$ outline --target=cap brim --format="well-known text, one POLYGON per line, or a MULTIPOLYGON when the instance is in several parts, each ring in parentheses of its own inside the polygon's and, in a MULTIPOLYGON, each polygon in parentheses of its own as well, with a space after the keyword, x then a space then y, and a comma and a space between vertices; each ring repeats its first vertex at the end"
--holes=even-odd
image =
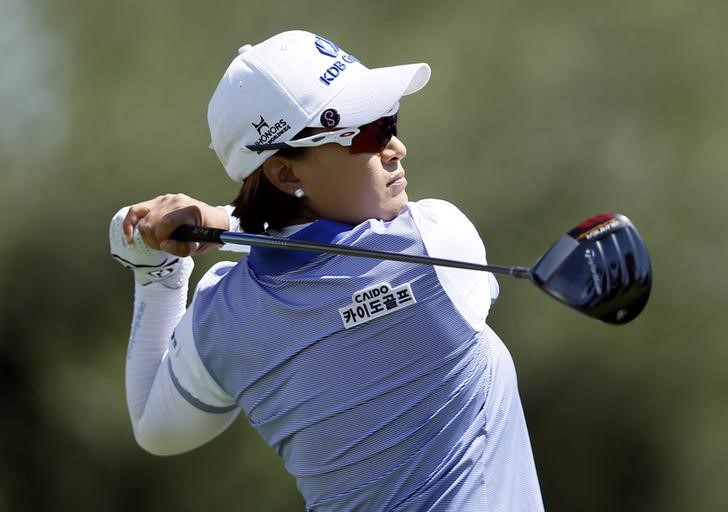
MULTIPOLYGON (((358 74, 327 104, 320 110, 336 109, 340 117, 339 126, 346 127, 360 126, 379 118, 391 111, 403 96, 417 92, 427 84, 431 75, 431 70, 429 65, 425 63, 420 63, 370 69, 358 74)), ((321 126, 319 118, 320 112, 311 120, 310 126, 321 126)))

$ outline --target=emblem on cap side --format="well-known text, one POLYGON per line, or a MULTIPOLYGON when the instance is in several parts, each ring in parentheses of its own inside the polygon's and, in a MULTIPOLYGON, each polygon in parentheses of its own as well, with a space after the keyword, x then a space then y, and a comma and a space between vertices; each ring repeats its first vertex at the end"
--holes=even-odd
POLYGON ((253 143, 256 145, 267 144, 275 142, 278 139, 285 133, 291 130, 291 126, 283 117, 271 125, 259 113, 259 121, 251 123, 258 133, 260 137, 253 143))
POLYGON ((323 111, 320 117, 320 121, 322 126, 326 128, 334 128, 339 125, 340 119, 340 115, 336 109, 331 108, 323 111))

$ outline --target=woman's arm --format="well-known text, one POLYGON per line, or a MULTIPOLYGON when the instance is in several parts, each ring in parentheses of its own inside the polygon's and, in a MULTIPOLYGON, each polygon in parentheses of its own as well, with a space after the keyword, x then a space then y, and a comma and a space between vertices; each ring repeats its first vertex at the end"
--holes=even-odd
MULTIPOLYGON (((145 216, 155 212, 153 200, 144 205, 137 205, 120 210, 110 222, 110 241, 112 256, 128 268, 134 270, 135 284, 134 312, 127 355, 126 378, 128 407, 135 437, 141 446, 152 453, 166 455, 183 452, 199 446, 218 435, 235 419, 239 411, 230 397, 216 385, 196 355, 191 327, 192 311, 188 314, 189 320, 179 334, 187 349, 183 352, 179 350, 179 343, 173 336, 173 332, 185 313, 189 278, 193 267, 192 258, 180 258, 151 248, 144 241, 137 227, 145 216), (133 225, 130 240, 126 235, 126 228, 131 217, 133 225), (200 395, 207 398, 207 404, 190 399, 200 395), (182 378, 176 377, 174 371, 176 365, 182 378), (172 339, 173 356, 168 352, 172 339)), ((150 233, 158 233, 157 227, 147 219, 150 233)), ((182 223, 187 221, 185 215, 175 217, 182 223)), ((156 219, 165 217, 157 212, 156 219)))
POLYGON ((126 386, 128 407, 135 438, 141 447, 155 455, 170 455, 185 452, 201 445, 214 438, 227 428, 240 413, 231 397, 221 390, 207 372, 196 353, 191 328, 192 308, 185 313, 187 285, 174 290, 157 283, 146 287, 135 283, 135 306, 126 364, 126 386))

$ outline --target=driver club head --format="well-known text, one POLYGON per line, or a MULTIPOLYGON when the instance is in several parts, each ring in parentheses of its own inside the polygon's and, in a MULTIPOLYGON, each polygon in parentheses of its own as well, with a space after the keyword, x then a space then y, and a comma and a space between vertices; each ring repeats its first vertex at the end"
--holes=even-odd
POLYGON ((647 303, 651 289, 652 273, 650 261, 646 248, 636 228, 628 218, 621 214, 605 213, 586 220, 567 233, 546 252, 529 271, 529 279, 545 292, 565 304, 587 315, 611 324, 625 324, 638 316, 647 303))

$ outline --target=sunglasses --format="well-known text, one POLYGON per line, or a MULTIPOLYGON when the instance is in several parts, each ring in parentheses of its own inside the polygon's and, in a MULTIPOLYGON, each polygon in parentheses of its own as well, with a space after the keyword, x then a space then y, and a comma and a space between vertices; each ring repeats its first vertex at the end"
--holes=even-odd
POLYGON ((380 153, 385 149, 392 137, 398 135, 398 114, 381 118, 357 128, 345 128, 334 131, 325 132, 306 137, 285 142, 254 145, 246 145, 245 148, 250 151, 277 150, 287 148, 299 148, 314 147, 330 143, 335 143, 348 148, 350 154, 367 153, 380 153))

